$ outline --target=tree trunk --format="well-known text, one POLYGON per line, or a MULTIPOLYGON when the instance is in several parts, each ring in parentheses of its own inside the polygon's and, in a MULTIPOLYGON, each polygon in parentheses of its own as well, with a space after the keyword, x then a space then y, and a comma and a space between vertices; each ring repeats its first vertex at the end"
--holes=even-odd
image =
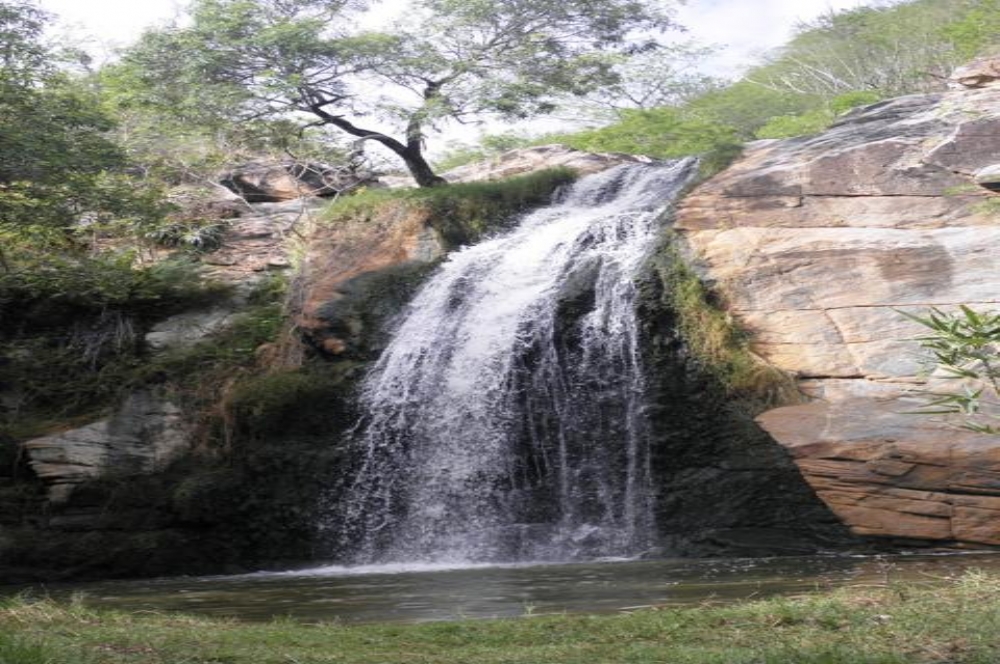
POLYGON ((404 150, 397 153, 404 161, 410 173, 419 187, 433 187, 446 185, 448 181, 435 173, 419 149, 409 147, 404 150))
POLYGON ((436 174, 422 154, 419 118, 412 120, 408 129, 408 142, 404 143, 382 133, 358 127, 341 116, 329 113, 324 108, 325 102, 319 101, 301 108, 316 115, 323 123, 335 126, 351 135, 364 140, 373 140, 381 144, 399 156, 404 162, 419 187, 432 187, 446 185, 447 181, 436 174))

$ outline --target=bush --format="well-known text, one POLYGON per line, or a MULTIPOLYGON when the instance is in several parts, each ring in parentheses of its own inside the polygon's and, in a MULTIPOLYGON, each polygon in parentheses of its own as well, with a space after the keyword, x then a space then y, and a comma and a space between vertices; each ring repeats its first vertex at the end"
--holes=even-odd
POLYGON ((961 428, 983 434, 1000 435, 1000 340, 1000 312, 978 312, 964 305, 955 312, 946 312, 933 307, 925 316, 899 312, 928 329, 928 334, 917 338, 922 348, 929 352, 933 366, 937 368, 939 377, 957 382, 955 389, 945 392, 929 391, 924 394, 926 405, 913 413, 952 416, 961 428))
POLYGON ((371 223, 396 206, 406 211, 425 214, 432 225, 441 233, 448 245, 454 247, 476 240, 484 234, 506 227, 517 215, 550 202, 554 193, 561 187, 574 181, 578 175, 570 169, 559 167, 497 181, 461 183, 440 187, 393 190, 369 190, 339 199, 328 208, 324 215, 327 223, 343 225, 353 223, 371 223))
POLYGON ((549 135, 538 139, 537 143, 561 143, 577 149, 592 152, 607 152, 643 155, 658 158, 671 158, 699 154, 738 142, 737 132, 728 125, 691 116, 676 108, 659 108, 646 110, 627 110, 622 112, 621 120, 607 127, 568 134, 549 135))

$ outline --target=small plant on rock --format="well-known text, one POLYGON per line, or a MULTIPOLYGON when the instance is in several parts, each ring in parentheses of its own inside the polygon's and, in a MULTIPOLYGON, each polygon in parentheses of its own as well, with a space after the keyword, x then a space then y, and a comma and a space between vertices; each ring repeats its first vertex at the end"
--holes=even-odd
POLYGON ((912 413, 957 416, 963 429, 985 434, 1000 435, 1000 312, 978 312, 963 304, 958 311, 945 312, 933 307, 925 316, 901 312, 905 316, 927 328, 928 333, 915 339, 929 352, 936 367, 935 377, 959 382, 957 389, 946 391, 926 391, 926 406, 912 413))

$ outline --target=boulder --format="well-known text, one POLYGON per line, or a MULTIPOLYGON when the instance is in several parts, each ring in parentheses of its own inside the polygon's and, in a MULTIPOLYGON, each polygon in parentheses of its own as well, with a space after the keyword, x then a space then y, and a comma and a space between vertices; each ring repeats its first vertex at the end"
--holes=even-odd
POLYGON ((321 163, 291 161, 272 163, 256 162, 240 165, 221 175, 218 182, 250 203, 285 201, 300 198, 334 196, 362 185, 372 179, 372 174, 345 166, 336 167, 321 163))
POLYGON ((930 385, 917 337, 922 329, 900 312, 922 313, 932 306, 948 310, 962 304, 991 311, 1000 306, 1000 221, 983 202, 991 195, 976 185, 995 177, 1000 154, 1000 86, 898 98, 859 109, 819 136, 752 143, 736 164, 694 190, 678 209, 676 225, 691 258, 753 339, 753 351, 774 365, 796 376, 811 402, 774 409, 759 416, 758 422, 791 453, 801 472, 823 501, 858 535, 966 546, 1000 546, 1000 461, 1000 437, 975 434, 929 416, 914 415, 920 389, 949 389, 930 385))
POLYGON ((996 192, 1000 192, 1000 164, 994 164, 980 169, 974 174, 974 178, 977 184, 990 191, 996 192))
POLYGON ((978 59, 958 68, 950 75, 949 80, 950 87, 959 89, 964 88, 980 88, 992 85, 1000 80, 1000 58, 994 57, 987 57, 978 59))
POLYGON ((114 415, 109 418, 78 428, 27 441, 22 445, 34 473, 48 485, 49 501, 54 504, 66 503, 76 485, 111 472, 117 477, 146 474, 161 470, 190 446, 189 426, 184 421, 179 407, 151 391, 143 390, 131 393, 114 415))
POLYGON ((231 306, 217 306, 206 309, 183 312, 156 323, 145 336, 145 345, 154 352, 170 349, 189 347, 199 342, 211 334, 227 327, 238 314, 235 301, 231 306))

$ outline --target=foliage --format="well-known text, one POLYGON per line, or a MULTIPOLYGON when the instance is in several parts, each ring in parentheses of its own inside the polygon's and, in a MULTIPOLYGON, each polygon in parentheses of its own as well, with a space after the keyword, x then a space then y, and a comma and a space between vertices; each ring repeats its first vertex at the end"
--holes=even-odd
POLYGON ((206 252, 218 249, 221 245, 225 234, 229 227, 227 223, 217 219, 192 218, 168 219, 144 233, 143 237, 152 241, 160 246, 167 247, 188 249, 197 252, 206 252))
MULTIPOLYGON (((801 26, 796 36, 737 81, 725 87, 706 80, 675 100, 664 99, 665 105, 640 112, 620 110, 615 122, 605 127, 565 135, 545 136, 535 142, 562 142, 581 149, 638 153, 654 156, 675 156, 700 152, 712 146, 761 138, 785 138, 820 132, 848 109, 892 96, 941 89, 950 70, 973 54, 989 50, 991 45, 1000 45, 999 13, 995 0, 917 0, 829 13, 801 26)), ((625 93, 619 104, 632 95, 625 93)), ((669 84, 670 76, 660 80, 669 84)))
POLYGON ((836 120, 837 116, 859 106, 875 103, 882 98, 874 92, 855 91, 841 94, 833 98, 822 107, 810 110, 798 115, 786 115, 774 117, 756 131, 756 136, 761 139, 776 138, 787 138, 818 133, 824 130, 836 120))
POLYGON ((736 142, 735 132, 730 127, 713 122, 687 118, 680 110, 671 108, 659 108, 648 110, 622 110, 620 121, 607 127, 563 135, 548 135, 538 141, 562 143, 580 150, 595 152, 615 152, 664 158, 690 155, 708 151, 723 145, 730 145, 736 142))
POLYGON ((68 256, 36 252, 11 256, 9 272, 0 272, 0 362, 4 368, 0 388, 16 388, 5 409, 0 409, 0 431, 16 439, 39 434, 53 426, 91 415, 113 404, 134 381, 143 360, 141 337, 148 324, 183 309, 209 302, 227 294, 224 288, 204 282, 195 264, 181 260, 166 261, 141 269, 134 269, 130 255, 68 256))
POLYGON ((747 79, 771 89, 829 98, 846 92, 873 91, 884 97, 942 89, 949 72, 965 58, 947 37, 946 27, 961 16, 964 2, 960 0, 915 0, 894 4, 860 7, 839 12, 831 11, 802 26, 797 34, 764 64, 748 72, 747 79))
POLYGON ((0 233, 8 244, 12 236, 42 244, 67 244, 78 231, 90 233, 112 227, 156 220, 164 211, 154 187, 139 190, 127 170, 128 164, 121 149, 107 136, 114 123, 103 111, 97 94, 57 69, 59 55, 48 50, 40 41, 47 17, 30 2, 6 2, 0 9, 0 30, 5 38, 0 65, 0 233))
POLYGON ((371 190, 339 199, 326 210, 325 217, 330 224, 346 224, 352 221, 370 222, 379 216, 384 208, 396 205, 425 214, 451 247, 469 243, 483 234, 503 228, 519 214, 549 202, 556 191, 576 178, 575 172, 566 168, 553 168, 497 181, 459 183, 439 188, 387 190, 371 190))
POLYGON ((977 56, 995 54, 1000 44, 1000 0, 969 0, 960 4, 962 11, 958 12, 956 19, 944 24, 942 34, 953 46, 959 60, 967 60, 977 56))
POLYGON ((648 110, 666 107, 679 107, 708 92, 723 87, 723 81, 700 71, 700 66, 716 49, 697 45, 691 41, 662 45, 646 52, 619 57, 613 64, 614 80, 595 89, 581 98, 565 100, 564 106, 577 113, 581 112, 596 120, 613 121, 619 119, 623 110, 648 110))
POLYGON ((278 0, 196 0, 188 24, 148 33, 127 53, 124 65, 135 87, 146 87, 146 99, 183 117, 222 117, 234 121, 272 117, 288 118, 299 112, 312 116, 315 125, 333 127, 363 141, 372 139, 402 158, 420 186, 441 185, 422 154, 427 130, 440 121, 486 115, 519 118, 551 109, 551 97, 558 93, 583 93, 613 78, 605 53, 627 52, 637 47, 630 38, 639 30, 656 31, 670 24, 667 16, 653 4, 638 0, 515 0, 498 4, 484 0, 419 0, 406 22, 389 33, 352 32, 336 27, 348 25, 353 7, 348 1, 300 0, 291 3, 278 0), (354 119, 375 113, 403 133, 401 138, 355 124, 354 119))
POLYGON ((0 276, 0 334, 15 331, 19 326, 46 327, 65 325, 68 319, 120 309, 125 310, 146 320, 154 320, 177 312, 184 308, 213 299, 225 291, 223 287, 203 281, 198 264, 183 258, 168 260, 141 268, 133 267, 134 256, 131 252, 85 256, 26 252, 11 256, 11 269, 0 276))
POLYGON ((926 406, 914 413, 958 416, 962 428, 980 433, 998 435, 1000 431, 1000 393, 1000 312, 978 312, 963 304, 958 311, 948 312, 933 307, 926 315, 899 312, 928 329, 929 333, 917 339, 923 349, 929 352, 937 369, 936 375, 960 383, 956 390, 944 392, 933 391, 926 394, 926 406))
POLYGON ((254 623, 153 611, 125 612, 88 608, 86 598, 69 604, 24 596, 6 599, 0 606, 0 632, 22 652, 30 648, 46 658, 23 663, 82 662, 89 664, 187 663, 268 664, 319 664, 334 661, 346 664, 456 664, 463 661, 481 664, 565 664, 583 662, 669 662, 673 664, 990 664, 1000 658, 1000 647, 994 637, 1000 625, 996 604, 1000 581, 994 575, 971 572, 956 578, 925 577, 922 581, 863 585, 790 597, 763 598, 732 604, 707 603, 698 607, 660 606, 605 615, 530 615, 516 618, 406 624, 341 625, 336 623, 306 624, 286 619, 254 623), (331 643, 337 644, 335 656, 331 658, 331 643))
POLYGON ((144 181, 172 186, 191 185, 218 187, 217 179, 219 171, 241 163, 294 160, 337 163, 348 159, 345 150, 334 137, 317 129, 303 129, 297 121, 278 118, 254 118, 239 122, 224 120, 209 113, 182 113, 178 109, 165 106, 165 100, 152 98, 137 69, 126 62, 111 65, 101 69, 93 79, 104 108, 116 121, 112 136, 121 147, 133 168, 141 172, 144 181))

